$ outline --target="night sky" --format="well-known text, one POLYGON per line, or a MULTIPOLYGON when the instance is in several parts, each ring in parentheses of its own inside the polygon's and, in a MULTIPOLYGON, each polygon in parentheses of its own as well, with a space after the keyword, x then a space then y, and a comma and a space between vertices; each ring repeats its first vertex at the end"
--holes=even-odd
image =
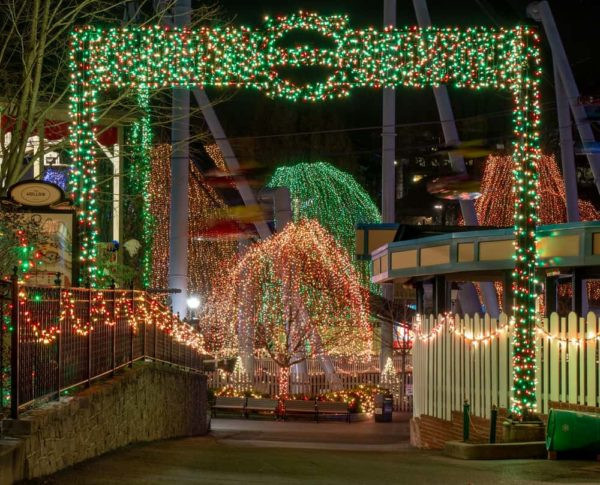
MULTIPOLYGON (((269 99, 257 92, 207 90, 212 98, 226 98, 216 106, 216 110, 236 152, 242 163, 259 163, 271 170, 277 165, 296 161, 325 160, 353 173, 379 203, 379 184, 381 157, 381 92, 356 88, 349 98, 317 104, 293 103, 269 99)), ((581 93, 587 95, 600 95, 600 84, 596 72, 600 57, 597 47, 597 23, 600 16, 600 2, 591 0, 554 1, 550 2, 581 93)), ((290 13, 301 9, 325 14, 344 13, 349 14, 351 26, 382 25, 383 1, 346 1, 342 2, 316 1, 260 1, 220 0, 223 18, 237 24, 260 25, 264 16, 290 13)), ((476 93, 464 90, 451 89, 450 94, 461 137, 465 140, 483 140, 492 143, 508 143, 512 133, 510 118, 511 101, 508 94, 491 90, 476 93)), ((431 89, 399 89, 397 93, 396 123, 403 124, 427 122, 423 125, 398 127, 397 158, 411 160, 424 155, 440 138, 439 119, 431 89)), ((520 23, 535 23, 525 15, 526 1, 512 0, 429 0, 429 9, 434 25, 497 25, 510 26, 520 23)), ((547 152, 558 151, 552 66, 547 48, 544 56, 542 148, 547 152)), ((416 24, 411 0, 398 1, 398 25, 416 24)), ((434 174, 438 170, 432 158, 430 170, 434 174)), ((586 159, 580 159, 577 164, 584 165, 586 159)))

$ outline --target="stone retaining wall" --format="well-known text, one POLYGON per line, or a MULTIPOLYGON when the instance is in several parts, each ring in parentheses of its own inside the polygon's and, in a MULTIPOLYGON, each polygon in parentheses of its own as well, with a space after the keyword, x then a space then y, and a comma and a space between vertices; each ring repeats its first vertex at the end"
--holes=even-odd
POLYGON ((5 439, 0 441, 0 484, 47 475, 74 464, 132 443, 179 437, 205 434, 209 427, 207 398, 205 377, 160 364, 141 363, 109 379, 95 383, 89 388, 71 397, 63 398, 22 414, 18 420, 5 419, 2 423, 2 435, 5 439), (8 458, 10 442, 13 446, 12 460, 8 458), (19 437, 18 444, 5 437, 19 437))

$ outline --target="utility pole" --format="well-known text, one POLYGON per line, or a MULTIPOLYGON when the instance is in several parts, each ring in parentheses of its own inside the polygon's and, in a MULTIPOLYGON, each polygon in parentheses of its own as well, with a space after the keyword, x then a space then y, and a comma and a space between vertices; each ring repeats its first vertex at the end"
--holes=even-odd
MULTIPOLYGON (((188 221, 189 203, 188 199, 189 189, 189 110, 190 94, 187 87, 173 88, 172 97, 172 112, 171 135, 172 152, 171 167, 171 205, 170 209, 169 282, 169 287, 182 290, 172 295, 173 312, 186 316, 187 310, 188 268, 188 221)), ((191 20, 191 0, 176 0, 174 6, 174 13, 173 18, 175 26, 182 27, 189 24, 191 20)))
MULTIPOLYGON (((396 135, 395 128, 395 88, 384 88, 383 93, 382 138, 382 223, 395 223, 395 205, 396 201, 395 192, 395 139, 396 135)), ((388 359, 392 357, 393 345, 393 322, 381 321, 381 335, 380 368, 382 372, 388 359)), ((396 0, 384 0, 384 6, 383 21, 384 27, 396 27, 396 0)), ((393 302, 393 284, 383 284, 383 298, 393 302)))

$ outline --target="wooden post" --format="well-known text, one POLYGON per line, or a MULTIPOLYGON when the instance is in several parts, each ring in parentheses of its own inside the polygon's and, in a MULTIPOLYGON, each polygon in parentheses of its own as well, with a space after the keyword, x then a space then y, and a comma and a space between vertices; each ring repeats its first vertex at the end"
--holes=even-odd
POLYGON ((572 274, 572 311, 576 313, 577 316, 582 316, 583 302, 583 283, 581 271, 578 269, 573 269, 572 274))
POLYGON ((424 314, 424 289, 422 281, 415 284, 416 288, 416 298, 417 310, 417 314, 422 315, 424 314))
POLYGON ((441 275, 434 276, 434 313, 437 317, 437 315, 446 313, 448 309, 447 306, 447 295, 446 280, 445 276, 441 275))
POLYGON ((513 312, 513 300, 514 296, 513 291, 513 286, 512 271, 505 271, 503 275, 503 311, 507 316, 511 316, 513 312))
POLYGON ((557 280, 556 276, 546 276, 545 283, 545 304, 546 316, 550 317, 550 314, 557 311, 557 280))

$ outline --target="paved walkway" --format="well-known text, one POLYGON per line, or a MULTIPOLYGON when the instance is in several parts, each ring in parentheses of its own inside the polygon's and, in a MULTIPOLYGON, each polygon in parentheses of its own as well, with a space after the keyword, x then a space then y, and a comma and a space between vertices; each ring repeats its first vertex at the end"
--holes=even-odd
POLYGON ((235 446, 320 449, 366 451, 396 451, 409 448, 409 431, 408 420, 395 415, 395 421, 391 423, 375 423, 371 420, 362 422, 354 422, 350 424, 342 422, 325 422, 317 423, 305 420, 289 421, 260 420, 256 419, 243 420, 231 419, 213 419, 211 425, 211 434, 220 443, 235 446))
POLYGON ((459 461, 442 456, 438 453, 412 449, 407 444, 408 430, 407 423, 341 423, 281 422, 234 419, 214 419, 211 436, 164 441, 130 446, 75 466, 52 476, 33 482, 58 485, 167 484, 319 485, 392 484, 542 484, 600 483, 600 463, 584 461, 509 460, 505 461, 459 461))

